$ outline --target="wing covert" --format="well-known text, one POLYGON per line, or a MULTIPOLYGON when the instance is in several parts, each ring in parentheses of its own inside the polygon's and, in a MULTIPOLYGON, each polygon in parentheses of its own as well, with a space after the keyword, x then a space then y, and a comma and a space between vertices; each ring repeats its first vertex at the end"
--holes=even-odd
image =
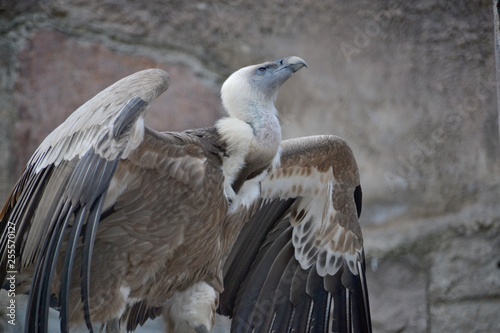
POLYGON ((232 330, 246 332, 371 332, 371 323, 366 285, 363 244, 358 218, 361 208, 361 190, 358 170, 351 150, 342 139, 332 136, 319 136, 284 141, 282 145, 281 166, 270 172, 261 184, 262 205, 260 209, 245 226, 239 237, 226 265, 225 290, 221 297, 220 313, 233 317, 232 330), (249 265, 244 258, 250 258, 254 258, 249 265), (249 242, 259 243, 248 247, 249 242))

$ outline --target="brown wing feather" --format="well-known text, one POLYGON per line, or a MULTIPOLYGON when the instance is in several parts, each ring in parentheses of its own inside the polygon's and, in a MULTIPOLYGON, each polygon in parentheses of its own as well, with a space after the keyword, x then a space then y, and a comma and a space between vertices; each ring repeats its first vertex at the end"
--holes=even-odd
POLYGON ((366 286, 362 237, 357 217, 360 200, 359 173, 351 150, 342 139, 332 136, 318 136, 284 141, 282 145, 281 166, 270 173, 262 182, 262 196, 266 202, 245 226, 226 264, 226 289, 221 296, 220 313, 233 316, 232 330, 246 332, 277 332, 300 331, 323 332, 362 332, 371 332, 370 314, 366 286), (238 267, 239 257, 252 258, 251 263, 238 267), (255 246, 244 245, 256 241, 260 242, 255 246), (262 230, 262 238, 257 230, 262 230))
MULTIPOLYGON (((42 142, 28 163, 23 175, 16 185, 0 214, 1 244, 0 262, 2 267, 0 278, 3 282, 7 259, 7 245, 11 241, 9 227, 13 226, 16 230, 16 262, 9 270, 17 270, 27 285, 33 279, 33 289, 30 293, 30 332, 43 332, 47 330, 47 316, 51 292, 57 292, 61 302, 61 329, 66 332, 68 316, 68 287, 71 283, 71 277, 83 275, 82 298, 87 301, 87 285, 91 251, 95 236, 95 231, 108 189, 112 184, 112 178, 121 158, 127 157, 141 142, 144 130, 143 119, 146 106, 168 87, 168 76, 164 71, 152 69, 136 73, 119 81, 94 97, 77 110, 42 142), (71 272, 79 246, 86 249, 79 259, 83 264, 82 271, 71 272), (51 287, 56 270, 56 266, 65 271, 59 283, 60 291, 51 287), (58 255, 65 252, 65 259, 58 255)), ((90 327, 88 315, 85 320, 90 327)))
MULTIPOLYGON (((184 287, 203 274, 209 279, 217 279, 217 272, 204 272, 205 267, 209 267, 207 252, 218 239, 219 228, 212 213, 215 207, 227 208, 223 194, 220 158, 207 152, 200 138, 184 133, 159 133, 146 129, 143 142, 127 159, 121 161, 115 173, 107 200, 113 204, 104 212, 96 237, 94 252, 99 254, 92 259, 92 283, 90 287, 91 316, 100 323, 120 314, 129 299, 145 299, 152 306, 157 306, 170 297, 173 291, 184 287), (192 272, 185 267, 193 268, 192 272)), ((77 309, 80 303, 78 281, 73 281, 71 302, 77 309)), ((75 264, 75 272, 81 264, 78 259, 75 264)))
POLYGON ((354 262, 362 250, 362 241, 361 230, 358 223, 356 205, 354 199, 354 192, 359 183, 359 173, 352 152, 344 140, 333 136, 319 136, 313 137, 289 140, 285 141, 282 146, 281 167, 273 172, 262 182, 262 194, 265 199, 275 197, 283 199, 294 197, 298 198, 291 209, 290 222, 294 227, 294 237, 295 255, 305 270, 313 264, 317 265, 318 273, 323 276, 327 273, 333 275, 342 264, 342 257, 347 258, 353 273, 357 271, 354 262))

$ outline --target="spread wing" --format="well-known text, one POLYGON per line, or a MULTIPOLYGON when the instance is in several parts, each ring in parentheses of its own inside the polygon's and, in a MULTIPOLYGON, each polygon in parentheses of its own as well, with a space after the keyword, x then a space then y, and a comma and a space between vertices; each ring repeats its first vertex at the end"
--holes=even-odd
POLYGON ((361 191, 358 171, 352 152, 344 141, 334 136, 318 136, 284 141, 282 147, 281 166, 262 180, 262 206, 243 229, 226 263, 225 272, 225 290, 220 299, 219 313, 232 317, 232 331, 241 332, 371 332, 371 324, 367 288, 366 289, 363 243, 358 219, 361 209, 361 191))
POLYGON ((44 140, 31 159, 0 214, 0 281, 5 281, 6 272, 18 272, 27 267, 35 267, 29 302, 29 332, 46 332, 52 282, 56 266, 62 261, 63 271, 59 294, 61 313, 61 331, 68 331, 68 303, 72 270, 76 259, 82 262, 81 274, 82 278, 81 290, 86 322, 90 330, 88 295, 89 289, 89 273, 97 226, 102 212, 112 203, 107 195, 116 185, 111 183, 120 161, 127 158, 142 143, 144 136, 144 112, 148 105, 168 88, 169 77, 166 73, 156 68, 135 73, 121 80, 104 90, 82 106, 44 140), (82 258, 75 257, 79 246, 83 247, 82 258), (15 257, 10 250, 15 248, 15 257), (64 246, 65 253, 60 252, 64 246))

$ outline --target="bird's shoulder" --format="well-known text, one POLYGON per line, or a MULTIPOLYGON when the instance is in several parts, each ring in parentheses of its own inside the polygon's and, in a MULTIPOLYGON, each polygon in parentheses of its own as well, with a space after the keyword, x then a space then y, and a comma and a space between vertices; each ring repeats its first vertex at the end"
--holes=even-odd
POLYGON ((201 165, 219 166, 223 163, 221 158, 225 153, 225 148, 218 138, 214 128, 203 128, 178 132, 168 132, 170 131, 159 132, 146 127, 143 140, 135 152, 128 157, 128 159, 146 168, 153 168, 162 166, 163 163, 170 163, 175 160, 177 163, 190 162, 195 162, 201 165))
MULTIPOLYGON (((211 188, 222 181, 223 175, 221 168, 224 149, 218 146, 216 136, 211 129, 202 129, 179 132, 158 132, 146 127, 144 133, 144 138, 140 144, 127 158, 122 160, 114 176, 115 180, 110 189, 110 193, 115 188, 129 188, 133 183, 135 187, 150 187, 152 183, 167 183, 171 189, 176 188, 180 191, 183 189, 197 192, 211 188)), ((122 194, 122 189, 117 192, 122 194)), ((111 196, 109 200, 114 201, 111 196)))

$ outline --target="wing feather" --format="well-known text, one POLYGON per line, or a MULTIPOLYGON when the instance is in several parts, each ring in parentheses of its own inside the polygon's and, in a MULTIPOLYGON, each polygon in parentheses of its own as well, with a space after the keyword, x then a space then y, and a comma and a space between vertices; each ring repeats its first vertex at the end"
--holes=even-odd
POLYGON ((100 93, 79 108, 44 140, 30 160, 22 176, 13 190, 0 214, 1 273, 0 280, 4 282, 6 270, 22 272, 34 264, 34 271, 28 308, 28 332, 48 332, 47 319, 56 267, 61 263, 63 268, 61 274, 62 278, 58 295, 61 308, 61 332, 68 332, 68 305, 72 271, 79 246, 84 246, 81 287, 84 315, 89 329, 92 331, 88 303, 88 290, 90 262, 96 230, 110 183, 121 160, 131 154, 143 140, 144 132, 143 116, 148 104, 168 87, 168 75, 160 70, 146 70, 124 78, 100 93), (9 224, 16 228, 15 242, 17 255, 14 266, 7 267, 7 245, 10 241, 9 224), (62 260, 62 250, 66 256, 62 260))
POLYGON ((294 250, 286 245, 289 241, 291 235, 280 232, 278 237, 271 244, 263 244, 263 248, 256 259, 257 264, 249 274, 248 281, 252 282, 242 286, 238 298, 244 299, 244 302, 239 302, 240 306, 236 308, 237 315, 234 321, 237 325, 232 327, 238 332, 243 328, 240 325, 261 326, 264 331, 270 325, 274 311, 273 302, 275 288, 279 282, 284 267, 279 267, 286 264, 286 262, 280 262, 283 256, 287 256, 289 250, 294 250), (277 252, 278 256, 266 256, 267 251, 273 253, 277 252), (267 275, 259 274, 260 271, 270 272, 267 275), (269 245, 270 249, 266 249, 269 245))
POLYGON ((233 315, 232 330, 247 332, 371 332, 368 297, 366 286, 362 235, 358 222, 358 217, 361 210, 361 193, 358 170, 351 150, 342 139, 332 136, 319 136, 284 141, 282 145, 281 164, 279 168, 270 171, 261 184, 263 202, 257 212, 244 227, 226 264, 225 290, 221 297, 220 309, 226 309, 225 315, 233 315), (255 312, 259 308, 266 311, 260 313, 262 320, 256 320, 255 312), (258 298, 247 290, 260 291, 258 298), (268 301, 270 306, 264 308, 260 305, 268 301), (253 247, 246 247, 252 241, 253 247), (242 262, 239 257, 248 258, 242 262))
MULTIPOLYGON (((290 258, 284 271, 283 272, 283 277, 279 282, 274 299, 273 303, 275 304, 275 319, 272 326, 271 331, 274 332, 287 332, 289 324, 288 319, 291 318, 294 310, 294 306, 290 300, 291 298, 290 291, 292 290, 291 285, 293 280, 292 278, 299 265, 297 261, 290 258)), ((292 255, 293 258, 293 252, 292 255)))
MULTIPOLYGON (((249 237, 240 236, 237 241, 226 262, 225 269, 224 284, 225 290, 220 296, 220 305, 218 311, 224 315, 229 316, 233 313, 235 301, 239 291, 240 286, 248 275, 253 262, 254 262, 260 248, 270 232, 274 228, 273 224, 246 223, 244 230, 241 235, 253 235, 249 237)), ((266 205, 254 215, 253 220, 260 221, 269 219, 274 221, 287 212, 294 200, 277 201, 272 204, 266 205)))

